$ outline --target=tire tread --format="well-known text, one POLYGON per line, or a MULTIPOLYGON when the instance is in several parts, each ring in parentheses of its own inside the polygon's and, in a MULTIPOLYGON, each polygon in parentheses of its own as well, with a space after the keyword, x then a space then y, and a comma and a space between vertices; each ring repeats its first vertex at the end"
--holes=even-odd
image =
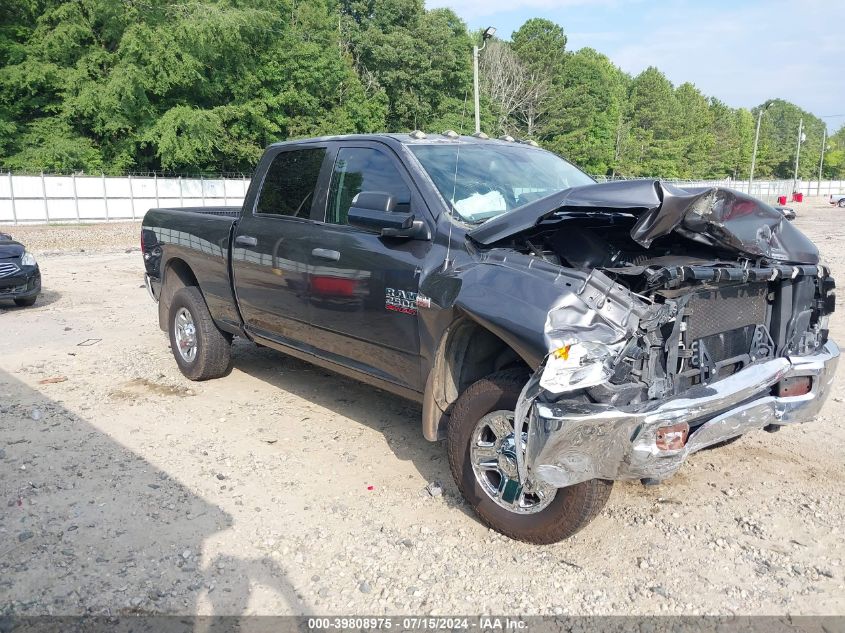
POLYGON ((173 354, 182 373, 192 381, 202 381, 222 377, 228 372, 231 362, 231 340, 219 330, 212 319, 200 290, 195 286, 186 286, 176 291, 170 305, 168 329, 173 354), (173 326, 176 309, 186 306, 193 316, 197 333, 198 347, 196 361, 190 365, 184 364, 176 348, 173 326))

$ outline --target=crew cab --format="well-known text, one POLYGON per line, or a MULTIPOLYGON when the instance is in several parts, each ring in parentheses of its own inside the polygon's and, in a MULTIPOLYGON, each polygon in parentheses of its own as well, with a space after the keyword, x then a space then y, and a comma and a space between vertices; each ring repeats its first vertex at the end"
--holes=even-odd
POLYGON ((237 335, 422 403, 422 432, 429 441, 445 439, 450 466, 459 489, 484 523, 513 538, 547 544, 570 536, 598 515, 615 480, 663 481, 677 471, 690 454, 763 428, 769 431, 814 418, 828 394, 840 350, 828 337, 828 319, 834 308, 834 283, 815 246, 778 211, 755 198, 724 188, 686 190, 653 179, 598 184, 566 160, 529 143, 417 131, 410 134, 355 135, 286 142, 270 145, 257 167, 242 208, 151 209, 142 220, 142 246, 148 290, 158 303, 159 327, 168 332, 176 364, 190 380, 224 377, 231 362, 231 341, 237 335))

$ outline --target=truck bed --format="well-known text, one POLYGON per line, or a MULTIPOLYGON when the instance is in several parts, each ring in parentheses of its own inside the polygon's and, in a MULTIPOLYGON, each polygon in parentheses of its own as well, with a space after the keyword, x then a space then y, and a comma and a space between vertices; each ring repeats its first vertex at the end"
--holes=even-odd
POLYGON ((237 218, 241 211, 241 207, 235 206, 207 206, 205 207, 190 207, 168 208, 150 209, 150 211, 169 211, 193 213, 206 215, 221 216, 237 218))
MULTIPOLYGON (((220 327, 239 328, 240 322, 231 288, 229 273, 230 238, 233 224, 241 213, 241 207, 187 207, 183 208, 152 208, 145 216, 142 227, 142 233, 153 233, 148 242, 168 245, 166 259, 162 260, 152 259, 145 261, 147 272, 152 276, 152 291, 156 297, 160 291, 161 273, 173 260, 177 260, 175 270, 188 269, 197 277, 212 316, 220 327)), ((160 324, 164 324, 165 313, 160 313, 160 324)), ((168 303, 168 298, 164 297, 163 305, 168 303)))

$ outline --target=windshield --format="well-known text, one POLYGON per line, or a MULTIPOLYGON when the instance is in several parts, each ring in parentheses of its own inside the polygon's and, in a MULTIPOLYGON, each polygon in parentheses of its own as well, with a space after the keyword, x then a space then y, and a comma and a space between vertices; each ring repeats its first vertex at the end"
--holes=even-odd
POLYGON ((447 145, 410 145, 409 147, 433 181, 442 196, 464 222, 477 223, 495 217, 535 200, 570 187, 595 183, 592 179, 568 162, 552 153, 527 147, 492 145, 465 145, 451 144, 447 145))

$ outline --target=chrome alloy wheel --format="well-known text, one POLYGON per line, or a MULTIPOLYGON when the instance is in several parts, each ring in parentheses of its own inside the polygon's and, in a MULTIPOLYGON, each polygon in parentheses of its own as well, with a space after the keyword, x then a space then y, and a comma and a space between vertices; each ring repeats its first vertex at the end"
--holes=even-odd
POLYGON ((184 361, 190 363, 194 361, 197 355, 197 343, 196 330, 192 315, 186 308, 182 307, 177 312, 174 322, 174 330, 176 343, 178 352, 184 361))
MULTIPOLYGON (((516 445, 513 412, 501 410, 489 413, 479 420, 471 436, 470 457, 472 467, 477 482, 489 497, 498 505, 511 512, 522 514, 531 514, 542 511, 551 503, 557 492, 556 488, 529 478, 525 485, 519 490, 516 457, 516 445)), ((528 432, 524 431, 520 433, 521 444, 519 450, 524 450, 528 432)))

